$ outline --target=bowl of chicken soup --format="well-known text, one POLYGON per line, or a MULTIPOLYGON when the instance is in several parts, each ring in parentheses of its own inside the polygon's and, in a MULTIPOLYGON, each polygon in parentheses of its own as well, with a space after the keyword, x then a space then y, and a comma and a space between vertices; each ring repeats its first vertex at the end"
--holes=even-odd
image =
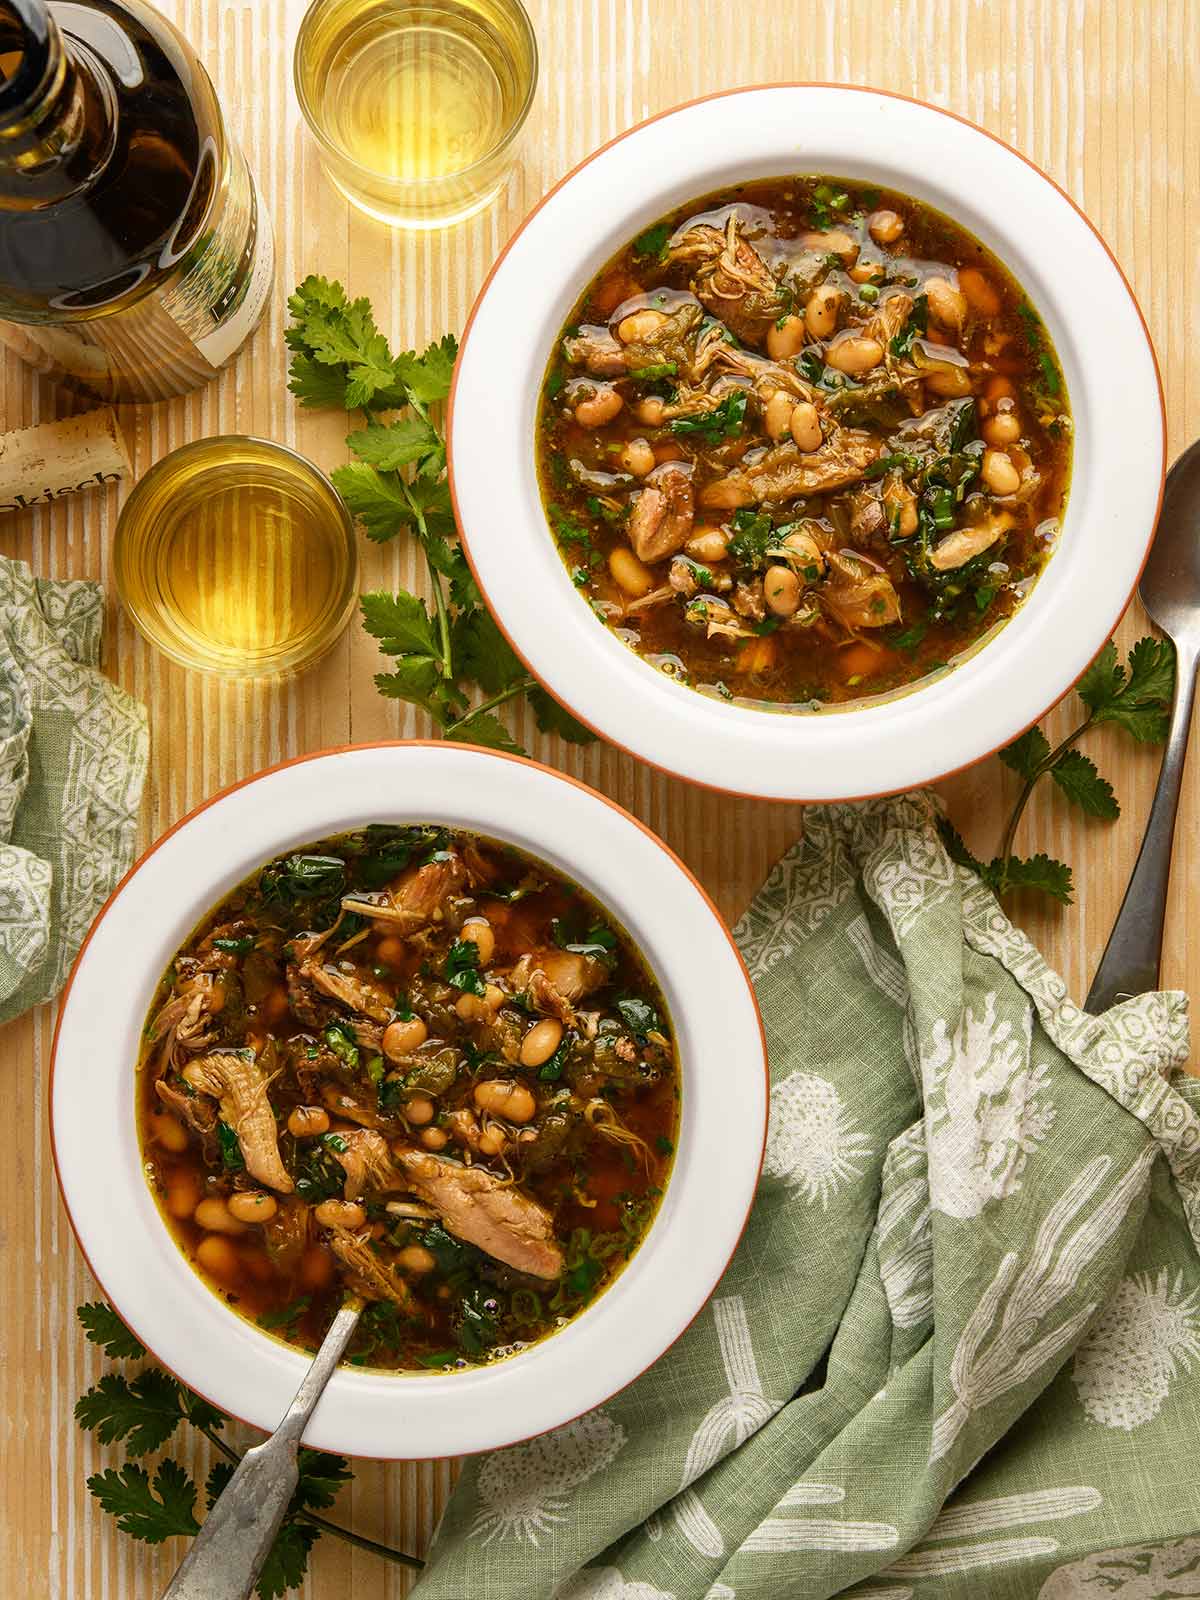
POLYGON ((370 746, 312 756, 265 772, 200 807, 148 851, 99 916, 72 974, 55 1043, 51 1095, 55 1159, 65 1206, 92 1272, 127 1325, 164 1365, 230 1415, 274 1428, 347 1292, 366 1302, 354 1336, 305 1436, 317 1448, 409 1459, 494 1448, 565 1422, 630 1382, 670 1345, 706 1301, 739 1239, 761 1163, 766 1117, 765 1051, 754 995, 726 928, 695 880, 652 834, 609 800, 543 766, 443 742, 370 746))
POLYGON ((547 196, 507 246, 477 301, 458 363, 449 430, 454 501, 474 572, 501 626, 531 669, 587 725, 651 763, 701 784, 769 798, 836 799, 909 788, 977 760, 1011 740, 1066 692, 1107 638, 1137 584, 1162 492, 1164 437, 1161 388, 1144 322, 1115 259, 1073 201, 1017 151, 956 116, 895 95, 838 85, 774 85, 715 96, 653 118, 594 153, 547 196), (512 404, 495 406, 495 374, 503 372, 512 404))

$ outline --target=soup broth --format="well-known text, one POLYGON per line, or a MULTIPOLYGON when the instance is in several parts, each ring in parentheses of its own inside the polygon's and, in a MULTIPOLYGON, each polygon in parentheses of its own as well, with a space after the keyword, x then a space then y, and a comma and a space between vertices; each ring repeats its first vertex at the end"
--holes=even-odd
POLYGON ((998 630, 1028 593, 1057 541, 1071 464, 1071 422, 1062 370, 1040 315, 1002 263, 956 222, 911 197, 836 178, 802 177, 753 183, 685 205, 632 240, 591 282, 572 311, 547 369, 539 410, 538 465, 547 516, 573 580, 599 619, 655 667, 707 694, 766 708, 817 711, 893 694, 946 671, 998 630))
POLYGON ((316 1349, 347 1289, 368 1301, 348 1353, 350 1363, 395 1369, 458 1369, 508 1356, 567 1323, 616 1277, 651 1225, 671 1167, 679 1106, 679 1071, 664 998, 629 937, 588 895, 544 864, 502 843, 431 825, 377 826, 324 840, 269 863, 213 910, 173 959, 147 1020, 137 1097, 145 1170, 178 1244, 209 1285, 240 1313, 299 1348, 316 1349))

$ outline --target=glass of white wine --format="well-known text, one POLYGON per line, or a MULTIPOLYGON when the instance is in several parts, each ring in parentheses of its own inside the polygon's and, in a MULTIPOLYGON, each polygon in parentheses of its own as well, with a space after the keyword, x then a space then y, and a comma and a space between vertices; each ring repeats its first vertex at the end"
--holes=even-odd
POLYGON ((356 603, 358 571, 355 531, 347 510, 331 483, 312 463, 286 447, 248 436, 228 435, 193 441, 171 452, 145 474, 120 510, 112 560, 118 594, 136 626, 151 643, 184 667, 232 678, 287 677, 318 661, 345 630, 356 603))
POLYGON ((475 214, 497 195, 513 162, 515 144, 532 102, 538 71, 536 38, 521 0, 314 0, 301 23, 294 56, 294 77, 301 110, 318 145, 328 177, 355 207, 388 224, 417 229, 445 227, 475 214))

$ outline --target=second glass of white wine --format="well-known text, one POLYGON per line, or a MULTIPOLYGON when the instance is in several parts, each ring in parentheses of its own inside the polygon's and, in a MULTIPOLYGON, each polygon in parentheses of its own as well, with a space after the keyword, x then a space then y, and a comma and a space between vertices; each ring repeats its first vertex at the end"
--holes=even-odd
POLYGON ((353 205, 379 220, 411 229, 444 227, 473 215, 495 198, 511 166, 516 141, 532 103, 537 77, 537 46, 529 16, 517 0, 316 0, 303 18, 295 50, 294 75, 301 110, 319 146, 327 175, 353 205))

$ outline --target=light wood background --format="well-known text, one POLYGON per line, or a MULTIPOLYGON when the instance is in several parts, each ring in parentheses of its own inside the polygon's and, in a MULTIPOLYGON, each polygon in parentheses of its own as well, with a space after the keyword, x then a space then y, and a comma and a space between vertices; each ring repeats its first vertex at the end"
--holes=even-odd
MULTIPOLYGON (((299 416, 285 388, 284 296, 305 273, 320 270, 373 297, 382 325, 405 347, 459 328, 494 255, 546 188, 593 147, 650 113, 716 88, 790 77, 872 84, 926 98, 974 119, 1035 159, 1085 207, 1123 264, 1146 313, 1163 366, 1173 457, 1200 425, 1196 331, 1200 134, 1197 126, 1200 8, 1191 0, 695 0, 529 0, 542 52, 541 83, 523 147, 523 163, 497 207, 448 235, 405 237, 355 215, 324 180, 295 110, 289 59, 304 0, 160 0, 201 51, 268 200, 277 232, 277 297, 242 359, 207 390, 171 404, 122 414, 139 471, 184 440, 225 431, 255 432, 295 445, 329 467, 345 458, 337 421, 299 416)), ((0 1243, 4 1324, 0 1340, 0 1594, 68 1600, 151 1600, 181 1555, 177 1541, 153 1552, 118 1533, 85 1492, 86 1475, 120 1458, 75 1428, 71 1406, 104 1365, 78 1333, 72 1309, 95 1293, 61 1210, 48 1152, 45 1094, 54 1011, 50 1006, 0 1032, 5 1135, 0 1171, 0 1243)), ((152 760, 142 819, 143 845, 216 789, 284 757, 343 743, 427 732, 419 713, 380 700, 371 683, 377 652, 355 624, 325 664, 295 684, 267 689, 223 686, 184 672, 153 653, 109 600, 106 668, 151 708, 152 760)), ((519 726, 527 746, 615 797, 662 835, 697 872, 731 921, 803 822, 799 808, 724 799, 660 777, 607 747, 570 751, 519 726)), ((1116 826, 1075 821, 1048 785, 1033 806, 1017 847, 1063 855, 1075 865, 1078 903, 1065 913, 1020 908, 1027 927, 1079 993, 1086 989, 1136 854, 1158 760, 1108 731, 1091 746, 1126 808, 1116 826)), ((29 559, 38 575, 97 577, 109 586, 115 490, 0 522, 0 552, 29 559)), ((361 1464, 335 1514, 363 1533, 420 1552, 452 1482, 451 1464, 361 1464)), ((1200 866, 1200 761, 1193 761, 1178 837, 1164 981, 1200 989, 1200 905, 1189 891, 1200 866)), ((330 1538, 319 1545, 303 1594, 313 1600, 394 1600, 408 1591, 406 1574, 330 1538)), ((1016 784, 993 759, 945 786, 954 817, 979 850, 992 850, 1016 784)), ((56 395, 12 361, 0 367, 0 417, 6 430, 55 415, 56 395)), ((410 551, 364 547, 364 586, 417 581, 410 551)), ((1131 614, 1119 637, 1136 638, 1142 620, 1131 614)), ((1129 460, 1128 472, 1152 472, 1154 463, 1129 460)), ((1066 731, 1066 707, 1051 722, 1066 731)))

